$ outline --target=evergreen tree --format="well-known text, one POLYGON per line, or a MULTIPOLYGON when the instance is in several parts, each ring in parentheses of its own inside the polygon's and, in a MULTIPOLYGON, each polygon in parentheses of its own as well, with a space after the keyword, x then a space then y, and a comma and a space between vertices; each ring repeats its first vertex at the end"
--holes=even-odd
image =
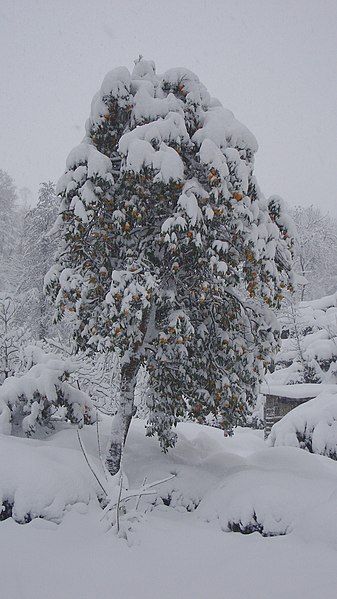
POLYGON ((16 242, 16 200, 17 202, 16 190, 12 179, 4 170, 0 169, 0 291, 8 290, 12 282, 11 267, 11 261, 13 258, 16 242))
POLYGON ((51 182, 43 182, 40 186, 37 206, 27 212, 24 219, 22 237, 20 291, 26 293, 28 310, 26 310, 25 319, 29 324, 35 338, 42 339, 47 335, 51 328, 51 308, 43 292, 44 278, 52 263, 57 244, 57 236, 49 234, 58 212, 58 203, 55 191, 55 185, 51 182))
POLYGON ((56 264, 50 270, 46 284, 57 305, 60 319, 67 309, 75 313, 77 321, 75 340, 79 350, 107 352, 118 349, 121 355, 121 392, 119 408, 114 418, 106 465, 112 474, 118 472, 122 449, 134 410, 134 395, 138 370, 145 363, 149 376, 149 406, 148 435, 157 434, 164 451, 175 443, 176 436, 171 428, 187 410, 202 423, 209 414, 214 414, 226 430, 244 418, 247 405, 254 396, 279 336, 278 324, 271 310, 281 302, 283 290, 289 283, 292 241, 282 201, 276 196, 266 202, 253 175, 254 154, 258 147, 254 136, 211 96, 195 75, 186 69, 171 69, 162 76, 156 75, 154 63, 139 59, 132 74, 125 68, 116 69, 108 74, 93 101, 85 139, 68 157, 66 172, 57 186, 62 199, 58 221, 62 238, 56 264))

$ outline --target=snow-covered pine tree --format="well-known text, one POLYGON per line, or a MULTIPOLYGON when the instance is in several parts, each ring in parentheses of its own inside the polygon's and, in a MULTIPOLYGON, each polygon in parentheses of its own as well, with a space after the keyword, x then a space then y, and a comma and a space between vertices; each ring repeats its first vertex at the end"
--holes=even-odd
POLYGON ((182 68, 171 69, 161 76, 156 74, 153 62, 139 59, 131 75, 125 67, 110 71, 94 98, 84 140, 68 157, 66 171, 56 187, 62 199, 58 220, 63 240, 56 261, 45 282, 56 303, 60 319, 67 309, 76 313, 78 327, 74 336, 79 349, 105 352, 118 348, 121 353, 121 401, 113 424, 106 464, 112 474, 119 469, 122 448, 134 410, 134 393, 137 373, 142 363, 146 363, 150 388, 148 434, 158 434, 163 450, 173 445, 176 437, 171 428, 188 409, 201 423, 209 413, 214 413, 226 429, 242 418, 276 346, 279 332, 272 308, 280 303, 284 287, 289 285, 292 240, 282 202, 279 198, 264 199, 253 175, 253 162, 257 144, 254 136, 210 95, 194 73, 182 68))

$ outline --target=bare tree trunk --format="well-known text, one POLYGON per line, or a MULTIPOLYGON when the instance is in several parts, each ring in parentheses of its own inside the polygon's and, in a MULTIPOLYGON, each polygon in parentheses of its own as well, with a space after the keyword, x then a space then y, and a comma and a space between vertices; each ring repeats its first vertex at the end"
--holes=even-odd
POLYGON ((140 360, 133 358, 130 362, 122 367, 121 380, 121 389, 120 400, 117 412, 113 418, 110 438, 106 456, 106 465, 108 472, 112 475, 117 474, 120 468, 122 453, 126 440, 132 419, 135 413, 134 400, 134 395, 137 375, 140 365, 140 360))

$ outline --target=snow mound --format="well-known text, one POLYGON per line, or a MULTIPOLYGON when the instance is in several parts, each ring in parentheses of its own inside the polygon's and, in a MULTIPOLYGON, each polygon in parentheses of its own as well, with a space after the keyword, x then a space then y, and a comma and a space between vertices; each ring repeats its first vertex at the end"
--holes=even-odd
POLYGON ((144 438, 146 421, 137 420, 133 424, 125 454, 124 465, 130 483, 134 486, 138 487, 146 476, 148 482, 175 474, 174 478, 158 487, 158 495, 156 500, 143 498, 141 504, 143 509, 150 511, 155 507, 165 505, 180 511, 194 511, 210 488, 212 488, 223 475, 230 464, 236 464, 241 461, 240 457, 228 453, 227 464, 223 455, 225 441, 222 431, 192 423, 182 423, 177 426, 178 438, 176 446, 167 454, 162 453, 155 438, 144 438))
MULTIPOLYGON (((264 536, 273 536, 287 534, 298 528, 303 531, 303 519, 310 522, 313 518, 312 512, 316 512, 319 506, 330 498, 335 491, 337 479, 337 467, 332 468, 320 456, 311 456, 293 448, 274 448, 253 454, 240 466, 233 469, 219 486, 208 494, 201 502, 196 511, 196 516, 202 520, 212 524, 227 532, 232 531, 246 534, 258 531, 264 536)), ((335 511, 337 507, 337 497, 335 493, 333 501, 335 511)))
MULTIPOLYGON (((36 518, 41 518, 58 523, 61 521, 66 510, 75 504, 88 504, 90 500, 96 498, 97 494, 93 478, 80 452, 75 450, 52 446, 46 442, 0 435, 0 454, 7 457, 0 460, 0 521, 12 516, 18 523, 24 523, 36 518)), ((72 436, 76 437, 76 431, 67 431, 72 436)))
POLYGON ((331 458, 337 460, 337 388, 334 393, 330 392, 323 392, 316 397, 292 410, 272 427, 268 440, 269 446, 292 446, 302 448, 314 453, 323 455, 331 458))
MULTIPOLYGON (((157 495, 143 496, 137 509, 148 516, 143 520, 166 517, 171 522, 178 517, 190 518, 189 523, 195 529, 208 523, 209 530, 236 531, 243 533, 259 532, 263 536, 285 535, 293 531, 307 542, 320 538, 335 546, 337 542, 337 530, 334 520, 337 504, 337 465, 334 461, 290 447, 268 447, 264 442, 260 432, 239 428, 232 438, 225 438, 221 430, 192 423, 182 423, 177 426, 178 439, 176 447, 166 454, 161 452, 155 439, 145 437, 145 422, 137 419, 132 424, 123 460, 123 465, 129 489, 138 489, 146 479, 147 484, 175 475, 172 479, 158 486, 157 495)), ((0 497, 3 508, 0 519, 8 519, 11 515, 16 522, 24 523, 36 519, 60 523, 69 509, 84 512, 91 499, 97 507, 97 527, 102 514, 96 499, 101 490, 89 469, 81 452, 75 430, 70 425, 44 441, 4 436, 0 436, 0 451, 7 459, 0 462, 0 497)), ((95 427, 83 428, 82 435, 88 458, 102 482, 106 484, 99 459, 95 427)), ((100 424, 100 442, 103 451, 109 436, 111 417, 104 416, 100 424)), ((127 510, 133 510, 132 500, 127 506, 127 510)))
MULTIPOLYGON (((203 499, 193 514, 173 504, 152 506, 136 528, 137 542, 131 549, 100 523, 102 511, 95 499, 88 504, 90 496, 95 495, 94 481, 80 452, 74 430, 69 427, 43 441, 0 436, 0 452, 7 458, 0 461, 0 488, 2 498, 16 499, 13 517, 0 522, 1 580, 2 596, 14 599, 49 599, 111 597, 114 589, 123 589, 123 597, 156 598, 169 599, 173 597, 222 599, 227 596, 233 599, 280 599, 297 597, 335 599, 337 579, 336 565, 337 531, 336 509, 337 465, 334 461, 290 447, 268 448, 258 432, 238 428, 232 438, 224 438, 221 430, 183 422, 178 427, 178 442, 176 448, 165 455, 161 453, 155 441, 144 437, 145 422, 133 421, 125 453, 125 468, 132 488, 147 475, 149 483, 157 477, 153 476, 156 468, 161 475, 180 468, 175 484, 182 488, 182 479, 186 477, 185 497, 198 487, 203 499), (225 510, 229 521, 254 512, 263 523, 263 533, 293 532, 279 537, 264 538, 259 534, 220 534, 220 514, 224 530, 226 525, 225 510), (39 516, 25 526, 18 525, 35 515, 39 516), (95 555, 95 576, 83 574, 91 572, 95 555), (168 565, 175 576, 170 576, 163 564, 168 565), (232 491, 230 509, 225 505, 232 491), (62 572, 54 585, 55 572, 62 572)), ((97 441, 93 427, 85 427, 82 433, 90 461, 96 465, 97 441)), ((111 423, 107 416, 100 424, 102 447, 107 439, 111 423)))
MULTIPOLYGON (((241 464, 243 459, 240 454, 247 455, 263 445, 263 441, 255 435, 246 434, 238 436, 237 440, 224 438, 221 430, 192 423, 181 423, 178 427, 178 444, 168 455, 162 453, 155 439, 145 437, 145 421, 138 419, 133 422, 125 451, 123 467, 129 482, 128 488, 139 488, 146 477, 147 483, 174 475, 173 479, 159 486, 157 496, 142 497, 140 510, 149 512, 166 507, 179 512, 193 512, 208 491, 216 486, 228 470, 241 464)), ((0 454, 7 458, 0 461, 0 503, 3 507, 0 516, 2 520, 12 516, 17 522, 24 523, 37 518, 58 522, 62 520, 66 510, 79 504, 86 505, 102 491, 85 461, 74 428, 63 423, 63 428, 44 440, 29 439, 0 435, 0 454)), ((90 462, 102 483, 106 485, 98 453, 96 430, 90 426, 82 428, 81 437, 90 462)), ((103 449, 108 441, 112 418, 103 415, 100 425, 100 442, 103 449)))

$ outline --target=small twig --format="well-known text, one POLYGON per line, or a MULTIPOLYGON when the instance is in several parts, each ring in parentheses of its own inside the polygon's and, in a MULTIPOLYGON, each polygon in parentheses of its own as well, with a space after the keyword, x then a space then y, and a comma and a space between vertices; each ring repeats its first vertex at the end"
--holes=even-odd
POLYGON ((98 413, 97 406, 96 409, 96 428, 97 440, 98 448, 99 458, 102 459, 101 448, 100 440, 99 429, 98 413))
POLYGON ((122 492, 122 485, 123 481, 122 470, 120 472, 119 491, 119 492, 116 505, 116 517, 117 533, 119 533, 120 527, 120 519, 119 514, 120 504, 122 492))
POLYGON ((146 490, 153 487, 154 486, 165 483, 166 482, 170 480, 171 480, 176 477, 176 474, 174 474, 166 478, 158 480, 145 486, 144 490, 146 490))
POLYGON ((86 452, 79 432, 79 428, 77 426, 77 434, 80 446, 86 462, 90 470, 101 488, 106 496, 108 495, 107 491, 105 489, 99 479, 93 468, 90 463, 86 452))
MULTIPOLYGON (((138 489, 133 492, 131 492, 121 497, 120 502, 120 503, 125 502, 140 495, 142 496, 146 495, 150 495, 157 494, 157 490, 156 489, 152 490, 140 490, 138 489)), ((115 504, 112 506, 110 506, 110 509, 115 506, 115 504)))
MULTIPOLYGON (((136 510, 138 509, 141 497, 142 496, 140 492, 139 495, 138 495, 135 507, 135 511, 136 510)), ((142 487, 143 488, 146 482, 147 478, 147 476, 145 476, 143 480, 142 487)))
MULTIPOLYGON (((115 504, 110 503, 104 508, 103 512, 102 521, 108 513, 118 505, 118 509, 121 503, 125 501, 125 502, 133 498, 146 495, 152 495, 157 493, 157 490, 152 490, 154 491, 148 490, 155 486, 161 484, 170 480, 174 478, 176 474, 171 475, 171 476, 164 479, 161 479, 147 485, 143 486, 139 489, 127 491, 123 497, 121 491, 119 492, 119 496, 115 504)), ((146 480, 146 476, 144 480, 146 480)))

